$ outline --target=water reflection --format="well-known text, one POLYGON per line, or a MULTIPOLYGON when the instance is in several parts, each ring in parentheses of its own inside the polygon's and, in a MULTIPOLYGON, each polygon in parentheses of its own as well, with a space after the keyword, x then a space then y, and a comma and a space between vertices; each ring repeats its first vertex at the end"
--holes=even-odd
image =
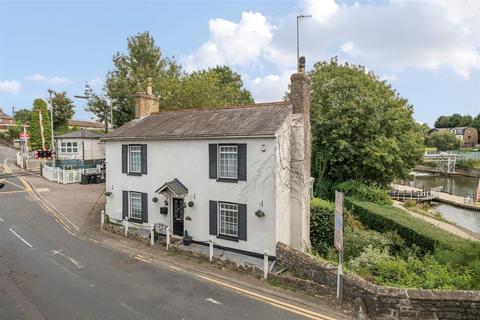
POLYGON ((478 211, 468 210, 456 207, 446 204, 432 204, 433 208, 437 211, 441 213, 446 220, 453 222, 467 229, 480 234, 480 212, 478 211))
POLYGON ((459 176, 453 176, 449 177, 445 176, 435 175, 417 172, 413 172, 412 175, 411 181, 407 182, 409 185, 421 188, 431 188, 441 186, 443 187, 442 191, 456 195, 465 196, 469 193, 473 193, 476 189, 478 184, 478 178, 459 176))

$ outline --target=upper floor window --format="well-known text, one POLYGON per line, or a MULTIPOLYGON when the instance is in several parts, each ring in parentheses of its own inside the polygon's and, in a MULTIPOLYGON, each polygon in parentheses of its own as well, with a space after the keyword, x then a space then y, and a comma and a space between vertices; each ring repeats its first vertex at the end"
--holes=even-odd
POLYGON ((62 142, 61 145, 61 152, 64 153, 78 153, 78 146, 77 142, 62 142))
POLYGON ((247 180, 247 144, 235 144, 209 144, 209 178, 219 181, 235 182, 247 180))
POLYGON ((225 179, 237 179, 237 175, 238 165, 237 166, 238 158, 238 146, 224 146, 220 145, 219 148, 219 159, 218 163, 219 177, 225 179))
POLYGON ((141 173, 141 147, 139 146, 130 146, 129 153, 129 172, 136 173, 141 173))

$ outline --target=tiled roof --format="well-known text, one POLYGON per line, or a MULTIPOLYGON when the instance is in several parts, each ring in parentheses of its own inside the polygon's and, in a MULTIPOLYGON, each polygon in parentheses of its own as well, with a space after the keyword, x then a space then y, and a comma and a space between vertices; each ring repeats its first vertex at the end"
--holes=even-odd
POLYGON ((287 117, 292 111, 291 102, 276 102, 224 108, 172 111, 155 113, 143 118, 133 120, 108 134, 104 140, 148 139, 152 140, 212 137, 257 136, 273 136, 284 122, 287 117))
POLYGON ((97 128, 101 129, 105 127, 105 124, 97 122, 91 121, 74 120, 70 120, 69 123, 70 126, 86 127, 97 128))
POLYGON ((64 135, 55 136, 55 138, 59 138, 63 139, 68 138, 75 138, 94 139, 99 139, 103 137, 104 137, 104 135, 93 132, 90 130, 84 129, 80 129, 80 130, 67 133, 63 134, 64 135))
POLYGON ((165 191, 166 188, 170 189, 176 196, 182 196, 188 193, 188 189, 176 178, 175 179, 171 181, 166 183, 161 187, 154 192, 161 192, 165 191))

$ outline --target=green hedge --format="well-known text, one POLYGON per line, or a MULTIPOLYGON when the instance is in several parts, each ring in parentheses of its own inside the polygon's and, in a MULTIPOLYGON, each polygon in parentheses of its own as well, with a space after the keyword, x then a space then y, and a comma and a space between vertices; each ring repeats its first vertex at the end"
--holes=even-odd
POLYGON ((334 246, 334 204, 326 200, 315 198, 311 200, 310 236, 311 242, 316 252, 323 256, 325 256, 330 248, 334 246))
POLYGON ((355 180, 350 180, 348 181, 342 182, 336 185, 336 190, 343 192, 347 196, 354 197, 362 200, 369 201, 380 204, 393 204, 389 194, 387 190, 379 186, 365 183, 361 181, 355 180))
POLYGON ((403 238, 408 245, 416 245, 420 247, 423 252, 433 252, 437 246, 453 249, 462 246, 469 242, 455 235, 441 229, 429 223, 411 216, 402 210, 388 205, 380 205, 369 202, 357 200, 353 198, 346 198, 347 207, 351 207, 354 214, 363 224, 369 228, 380 232, 395 231, 403 238))

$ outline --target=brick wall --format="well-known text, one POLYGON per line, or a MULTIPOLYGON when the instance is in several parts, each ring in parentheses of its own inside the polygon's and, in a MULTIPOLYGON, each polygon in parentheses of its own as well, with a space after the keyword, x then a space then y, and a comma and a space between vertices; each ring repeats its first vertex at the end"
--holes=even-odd
MULTIPOLYGON (((360 278, 346 274, 344 278, 344 296, 347 301, 353 303, 357 307, 361 305, 368 315, 369 319, 400 319, 404 320, 415 319, 464 319, 469 320, 480 319, 480 291, 455 291, 390 288, 375 285, 360 278)), ((287 268, 291 272, 299 277, 313 281, 329 289, 333 295, 336 291, 336 267, 321 261, 315 257, 291 248, 282 243, 278 243, 276 251, 277 263, 281 268, 287 268)))

